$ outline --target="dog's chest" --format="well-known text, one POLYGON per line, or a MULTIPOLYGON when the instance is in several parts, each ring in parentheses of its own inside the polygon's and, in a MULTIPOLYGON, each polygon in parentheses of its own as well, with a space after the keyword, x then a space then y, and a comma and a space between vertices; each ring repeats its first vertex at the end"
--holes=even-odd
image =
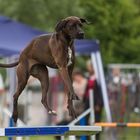
POLYGON ((70 66, 72 63, 72 59, 73 55, 72 50, 69 46, 67 52, 67 66, 70 66))

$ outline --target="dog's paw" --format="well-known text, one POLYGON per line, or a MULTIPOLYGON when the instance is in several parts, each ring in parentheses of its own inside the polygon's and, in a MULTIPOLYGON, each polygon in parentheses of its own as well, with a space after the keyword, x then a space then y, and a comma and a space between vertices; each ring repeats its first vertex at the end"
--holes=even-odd
POLYGON ((57 115, 56 111, 52 110, 50 110, 49 109, 48 114, 53 115, 57 115))
POLYGON ((77 117, 77 115, 73 107, 68 107, 69 115, 70 116, 74 119, 78 118, 77 117))
POLYGON ((17 114, 13 114, 12 117, 12 119, 15 125, 16 125, 18 117, 18 115, 17 114))
POLYGON ((75 94, 72 95, 72 100, 80 100, 78 96, 75 94))

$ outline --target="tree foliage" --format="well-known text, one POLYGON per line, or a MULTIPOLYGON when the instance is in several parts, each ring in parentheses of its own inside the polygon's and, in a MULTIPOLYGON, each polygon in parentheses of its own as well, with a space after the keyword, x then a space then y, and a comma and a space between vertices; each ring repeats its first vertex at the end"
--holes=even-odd
POLYGON ((137 6, 136 1, 132 0, 118 0, 114 1, 108 0, 90 0, 84 1, 86 0, 81 0, 81 5, 83 8, 85 13, 84 14, 87 18, 94 22, 94 26, 87 28, 88 37, 92 38, 96 38, 100 40, 102 54, 104 59, 105 63, 115 62, 126 63, 140 63, 140 55, 139 57, 140 51, 140 13, 138 5, 137 6))
POLYGON ((51 31, 53 30, 56 23, 58 21, 63 18, 71 15, 75 15, 79 16, 81 12, 79 9, 80 9, 78 5, 79 5, 79 1, 71 0, 72 1, 60 0, 13 0, 15 1, 7 0, 0 0, 0 13, 7 16, 12 17, 12 18, 22 22, 33 26, 44 30, 51 31))
POLYGON ((85 27, 86 33, 86 38, 97 39, 100 41, 101 50, 103 58, 105 64, 113 62, 113 63, 117 62, 121 63, 125 62, 126 63, 140 63, 140 22, 140 0, 69 0, 71 1, 65 0, 13 0, 15 1, 9 0, 0 0, 0 13, 22 22, 33 26, 40 29, 48 31, 53 31, 56 23, 58 21, 62 18, 72 15, 83 17, 87 18, 88 20, 93 22, 95 24, 85 27))

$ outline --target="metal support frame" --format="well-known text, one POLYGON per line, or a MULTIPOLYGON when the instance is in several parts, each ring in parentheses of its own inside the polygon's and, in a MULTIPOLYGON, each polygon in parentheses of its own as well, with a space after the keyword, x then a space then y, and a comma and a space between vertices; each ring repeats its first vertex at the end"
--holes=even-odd
POLYGON ((101 56, 100 52, 95 52, 97 53, 92 53, 91 56, 92 62, 94 66, 96 74, 98 79, 97 79, 99 83, 101 86, 102 93, 103 97, 104 107, 105 107, 106 117, 108 122, 112 122, 111 109, 110 111, 109 102, 107 91, 107 88, 105 80, 105 78, 103 70, 103 66, 101 58, 101 56))

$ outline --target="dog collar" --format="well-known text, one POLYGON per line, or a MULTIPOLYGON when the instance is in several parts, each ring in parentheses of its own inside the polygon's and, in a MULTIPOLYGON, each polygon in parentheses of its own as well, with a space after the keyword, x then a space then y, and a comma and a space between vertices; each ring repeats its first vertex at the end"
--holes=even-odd
POLYGON ((68 47, 68 61, 67 66, 70 66, 72 63, 72 51, 70 47, 68 47))

